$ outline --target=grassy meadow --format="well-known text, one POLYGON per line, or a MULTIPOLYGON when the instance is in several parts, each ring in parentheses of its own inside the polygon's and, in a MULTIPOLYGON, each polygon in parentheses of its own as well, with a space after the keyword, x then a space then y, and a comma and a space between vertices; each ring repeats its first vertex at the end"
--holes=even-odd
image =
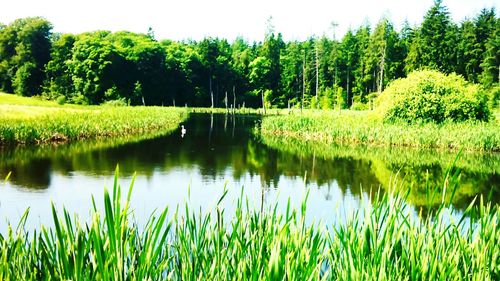
POLYGON ((67 211, 58 210, 52 206, 54 227, 48 228, 42 226, 37 232, 27 233, 23 227, 28 211, 17 227, 10 227, 8 233, 0 237, 0 280, 7 280, 213 280, 445 280, 497 280, 500 276, 500 258, 497 245, 500 241, 499 206, 487 204, 471 205, 457 220, 451 219, 445 202, 430 216, 424 218, 413 215, 411 209, 400 196, 376 195, 347 217, 344 224, 324 225, 320 222, 309 224, 305 222, 307 196, 299 210, 287 206, 285 213, 278 213, 277 206, 270 206, 262 211, 249 208, 244 198, 239 197, 235 214, 226 214, 219 204, 225 197, 225 192, 211 212, 202 214, 188 207, 170 212, 168 208, 151 215, 147 224, 141 228, 134 222, 133 211, 129 206, 132 187, 128 191, 127 200, 123 201, 116 177, 112 193, 104 192, 104 212, 94 204, 91 221, 83 225, 67 211))
POLYGON ((55 102, 0 93, 0 144, 36 144, 87 139, 95 139, 109 137, 117 137, 142 134, 154 132, 168 132, 175 129, 188 115, 187 111, 181 108, 143 107, 82 106, 74 105, 60 105, 55 102))
POLYGON ((363 144, 373 146, 395 146, 421 148, 432 148, 489 152, 495 152, 500 151, 500 119, 496 118, 489 122, 470 122, 436 124, 432 123, 423 124, 387 123, 382 122, 378 116, 370 111, 344 111, 326 110, 319 111, 307 110, 301 115, 298 111, 294 114, 275 116, 267 116, 263 118, 260 133, 264 135, 315 141, 327 144, 335 143, 346 144, 363 144))

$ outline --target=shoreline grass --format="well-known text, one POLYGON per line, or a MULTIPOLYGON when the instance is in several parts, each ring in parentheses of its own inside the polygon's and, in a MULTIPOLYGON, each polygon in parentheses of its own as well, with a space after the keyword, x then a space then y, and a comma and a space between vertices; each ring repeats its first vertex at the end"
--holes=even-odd
POLYGON ((187 111, 182 108, 144 107, 117 107, 95 106, 61 106, 51 102, 38 100, 33 98, 12 97, 12 95, 0 94, 0 145, 25 144, 43 144, 55 142, 64 142, 87 139, 96 139, 112 137, 118 137, 148 134, 155 132, 167 133, 175 129, 188 115, 187 111))
MULTIPOLYGON (((285 213, 279 214, 275 205, 263 211, 249 209, 243 198, 238 201, 236 211, 228 217, 218 203, 212 211, 204 214, 188 209, 170 214, 167 208, 151 216, 143 229, 133 221, 133 213, 129 206, 132 186, 123 203, 116 172, 112 193, 104 192, 104 213, 99 212, 95 203, 91 222, 83 225, 67 211, 60 212, 52 205, 54 226, 27 234, 23 226, 27 212, 16 229, 11 227, 8 233, 0 237, 0 280, 160 280, 340 280, 464 280, 497 280, 500 276, 500 258, 498 244, 500 239, 499 218, 499 206, 481 202, 478 206, 470 205, 458 221, 451 220, 445 203, 427 218, 417 218, 408 212, 409 207, 401 197, 384 195, 379 198, 376 194, 365 207, 353 213, 343 225, 305 224, 306 200, 300 209, 287 208, 285 213)), ((218 202, 224 200, 225 192, 218 202)))
POLYGON ((261 135, 276 136, 301 140, 310 140, 321 143, 330 144, 334 143, 345 144, 360 144, 372 146, 394 146, 418 148, 430 148, 450 150, 459 150, 489 152, 500 152, 500 123, 497 119, 487 123, 481 122, 449 123, 439 125, 435 124, 414 125, 402 124, 387 124, 382 122, 369 112, 335 111, 308 111, 302 115, 267 116, 263 118, 260 130, 261 135))

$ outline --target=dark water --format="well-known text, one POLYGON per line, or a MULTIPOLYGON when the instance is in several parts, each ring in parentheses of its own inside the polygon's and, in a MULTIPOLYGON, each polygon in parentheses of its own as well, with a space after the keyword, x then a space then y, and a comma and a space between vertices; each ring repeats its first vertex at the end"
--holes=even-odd
MULTIPOLYGON (((335 210, 355 210, 363 201, 369 201, 370 191, 380 189, 384 193, 394 180, 398 189, 411 188, 407 201, 416 206, 425 205, 428 201, 429 185, 439 192, 447 169, 455 159, 456 153, 423 152, 414 150, 372 149, 360 147, 313 146, 298 142, 283 142, 277 139, 257 139, 251 132, 259 121, 258 117, 199 114, 193 114, 185 124, 188 133, 182 138, 180 129, 170 135, 146 140, 132 139, 82 143, 45 147, 31 147, 3 148, 0 152, 0 178, 12 172, 9 182, 0 186, 0 232, 5 231, 7 220, 15 224, 26 208, 30 208, 29 225, 51 224, 50 201, 60 207, 64 206, 72 213, 77 213, 80 217, 87 218, 91 208, 91 196, 101 199, 104 187, 112 188, 115 167, 119 163, 121 184, 126 190, 136 172, 132 206, 139 221, 155 210, 168 206, 173 209, 185 203, 194 209, 210 210, 216 203, 225 188, 229 190, 228 197, 222 202, 228 213, 234 210, 235 202, 243 194, 254 208, 276 203, 285 205, 289 197, 292 205, 299 207, 308 190, 308 215, 311 220, 336 221, 335 210)), ((460 211, 478 194, 489 195, 492 201, 498 202, 500 190, 500 157, 496 155, 463 154, 457 164, 461 169, 460 183, 453 198, 444 197, 453 202, 454 209, 460 211)))

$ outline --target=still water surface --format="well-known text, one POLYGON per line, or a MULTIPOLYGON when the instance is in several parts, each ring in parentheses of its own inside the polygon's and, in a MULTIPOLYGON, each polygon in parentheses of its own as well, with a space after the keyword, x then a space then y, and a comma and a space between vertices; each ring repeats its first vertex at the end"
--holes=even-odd
MULTIPOLYGON (((421 206, 426 199, 425 185, 438 185, 444 179, 445 171, 455 158, 455 154, 388 149, 375 149, 331 146, 327 148, 269 139, 265 140, 257 139, 252 133, 260 117, 200 114, 193 114, 185 123, 186 135, 182 137, 180 129, 170 135, 144 140, 121 140, 79 143, 46 147, 30 147, 2 148, 0 156, 0 176, 4 176, 11 170, 12 175, 9 182, 0 186, 0 232, 4 232, 8 221, 15 225, 26 208, 30 208, 28 227, 33 228, 41 224, 52 225, 51 202, 60 208, 64 206, 72 213, 77 213, 82 219, 88 219, 91 208, 91 195, 95 196, 99 205, 102 201, 103 187, 111 188, 116 164, 120 166, 120 184, 127 190, 135 172, 136 176, 131 205, 140 224, 152 211, 168 206, 172 211, 179 205, 187 203, 193 209, 211 210, 226 187, 230 191, 222 203, 228 215, 234 211, 236 200, 242 195, 248 199, 252 207, 258 208, 276 203, 285 206, 289 198, 293 206, 299 207, 308 189, 308 220, 321 220, 327 223, 338 220, 338 211, 355 210, 364 200, 369 202, 370 190, 386 190, 391 180, 397 179, 399 188, 413 187, 408 199, 412 205, 421 206)), ((478 194, 490 195, 493 201, 498 202, 500 187, 500 155, 467 155, 462 156, 458 166, 462 167, 461 183, 453 199, 453 206, 458 213, 478 194)))

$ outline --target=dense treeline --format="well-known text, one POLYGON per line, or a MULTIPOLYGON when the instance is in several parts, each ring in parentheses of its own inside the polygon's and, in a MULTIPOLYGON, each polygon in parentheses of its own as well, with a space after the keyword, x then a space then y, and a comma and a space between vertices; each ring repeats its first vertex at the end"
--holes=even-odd
POLYGON ((52 23, 42 18, 29 18, 19 19, 8 25, 0 25, 0 90, 25 96, 42 95, 51 99, 67 100, 74 103, 95 104, 106 102, 154 105, 223 106, 261 106, 263 98, 268 106, 286 107, 286 105, 329 108, 339 105, 343 107, 367 108, 371 99, 391 81, 418 69, 431 68, 446 73, 454 72, 465 77, 470 82, 481 83, 488 89, 498 84, 500 73, 500 20, 493 9, 483 9, 474 19, 467 19, 458 24, 453 22, 446 8, 437 0, 426 14, 421 25, 413 27, 406 23, 398 32, 388 18, 382 18, 373 28, 368 24, 350 30, 339 40, 325 36, 319 38, 313 37, 303 42, 284 42, 280 33, 276 33, 270 23, 263 42, 250 43, 240 38, 231 43, 224 39, 208 38, 198 42, 192 41, 175 42, 169 40, 157 41, 151 29, 147 34, 99 31, 76 35, 52 33, 52 23))

